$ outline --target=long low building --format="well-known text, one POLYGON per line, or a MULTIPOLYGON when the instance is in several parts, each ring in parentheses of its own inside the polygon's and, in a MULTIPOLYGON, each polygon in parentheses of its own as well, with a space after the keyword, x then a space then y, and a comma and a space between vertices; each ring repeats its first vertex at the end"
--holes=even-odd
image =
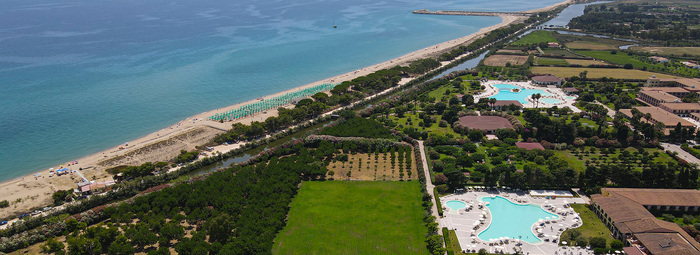
MULTIPOLYGON (((680 123, 682 127, 695 127, 694 124, 670 112, 664 110, 658 107, 634 107, 639 111, 644 114, 650 113, 652 118, 649 122, 656 123, 663 123, 665 126, 665 133, 669 134, 670 130, 674 129, 677 124, 680 123)), ((629 118, 633 118, 631 109, 620 109, 619 111, 629 118)))
POLYGON ((656 208, 667 211, 696 211, 700 204, 700 191, 696 190, 661 189, 621 189, 603 188, 600 194, 591 195, 591 207, 601 220, 611 231, 615 237, 624 241, 629 245, 625 250, 630 254, 673 255, 700 254, 700 244, 676 224, 658 219, 646 209, 651 208, 656 208))
POLYGON ((460 125, 472 129, 482 130, 489 134, 493 134, 496 130, 506 128, 513 128, 513 126, 508 119, 502 117, 496 116, 464 116, 460 117, 458 121, 460 125))
POLYGON ((662 103, 658 105, 660 106, 659 107, 664 110, 682 117, 688 117, 693 113, 700 113, 700 104, 696 103, 662 103))

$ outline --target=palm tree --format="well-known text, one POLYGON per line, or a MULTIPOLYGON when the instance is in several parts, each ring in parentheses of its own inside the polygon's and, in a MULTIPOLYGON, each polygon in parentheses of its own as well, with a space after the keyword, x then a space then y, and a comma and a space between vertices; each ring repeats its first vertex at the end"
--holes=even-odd
POLYGON ((532 95, 532 99, 536 102, 536 108, 538 108, 539 100, 541 98, 541 94, 539 93, 534 94, 532 95))
POLYGON ((493 109, 495 104, 497 101, 497 99, 493 98, 489 98, 488 101, 491 106, 491 110, 493 111, 495 109, 493 109))

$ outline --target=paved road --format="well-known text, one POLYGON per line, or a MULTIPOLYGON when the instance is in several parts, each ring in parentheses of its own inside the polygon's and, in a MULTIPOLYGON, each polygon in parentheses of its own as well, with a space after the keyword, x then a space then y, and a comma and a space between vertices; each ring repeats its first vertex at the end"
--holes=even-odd
POLYGON ((686 160, 688 163, 700 165, 700 160, 689 153, 681 149, 679 145, 666 143, 661 143, 661 146, 666 150, 673 152, 677 152, 679 157, 682 159, 686 160))
POLYGON ((596 101, 593 102, 596 104, 598 104, 602 106, 607 110, 608 110, 607 115, 608 113, 608 116, 614 119, 616 112, 617 111, 615 111, 604 104, 603 104, 596 100, 596 101))
MULTIPOLYGON (((440 217, 438 213, 437 206, 438 206, 435 199, 433 195, 434 193, 434 186, 431 181, 428 165, 424 147, 423 142, 424 141, 418 141, 419 145, 419 149, 421 154, 422 162, 423 167, 426 180, 426 187, 427 191, 431 197, 433 202, 432 211, 433 216, 435 216, 438 220, 440 217)), ((441 233, 441 230, 437 232, 441 233)), ((439 224, 439 219, 438 222, 439 224)))

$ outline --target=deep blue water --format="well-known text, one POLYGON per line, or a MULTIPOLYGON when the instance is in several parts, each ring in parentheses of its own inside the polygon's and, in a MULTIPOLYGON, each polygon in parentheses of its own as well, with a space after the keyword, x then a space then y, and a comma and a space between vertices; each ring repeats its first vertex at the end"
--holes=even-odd
POLYGON ((0 182, 91 154, 150 133, 195 114, 277 92, 388 60, 418 49, 473 33, 484 27, 500 23, 497 17, 434 16, 410 14, 415 9, 440 9, 517 11, 548 6, 559 0, 506 0, 502 1, 468 0, 438 1, 392 0, 379 1, 361 0, 232 1, 214 0, 185 1, 171 0, 112 0, 90 1, 7 0, 0 2, 0 182))

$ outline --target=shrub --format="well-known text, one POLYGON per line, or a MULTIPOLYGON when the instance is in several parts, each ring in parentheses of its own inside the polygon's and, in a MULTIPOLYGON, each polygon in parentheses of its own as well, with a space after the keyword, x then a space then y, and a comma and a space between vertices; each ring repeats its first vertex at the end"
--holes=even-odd
POLYGON ((585 237, 581 236, 580 235, 577 239, 576 237, 576 245, 580 247, 584 247, 588 245, 588 241, 585 237))
POLYGON ((610 245, 612 249, 618 250, 623 248, 621 247, 625 246, 624 245, 622 241, 616 239, 616 240, 611 241, 610 245))
POLYGON ((442 173, 440 173, 435 176, 435 184, 437 184, 438 185, 447 183, 447 177, 442 173))
POLYGON ((441 203, 440 202, 440 197, 439 199, 437 188, 434 191, 434 195, 433 193, 436 202, 436 206, 438 211, 439 216, 443 216, 443 212, 441 203))
POLYGON ((4 201, 0 201, 0 208, 4 208, 9 207, 9 203, 8 200, 2 200, 4 201))
POLYGON ((602 237, 594 237, 590 238, 590 245, 595 248, 605 248, 606 246, 606 240, 602 237))

